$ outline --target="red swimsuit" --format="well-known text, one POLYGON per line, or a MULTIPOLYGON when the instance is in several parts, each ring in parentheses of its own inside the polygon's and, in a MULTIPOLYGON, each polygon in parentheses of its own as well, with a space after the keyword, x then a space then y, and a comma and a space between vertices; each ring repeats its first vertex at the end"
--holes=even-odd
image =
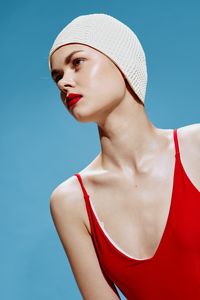
POLYGON ((200 300, 200 193, 190 180, 185 171, 181 162, 177 134, 177 129, 174 129, 174 133, 175 155, 176 159, 175 164, 171 204, 164 232, 159 245, 153 257, 146 259, 137 259, 133 258, 127 254, 116 245, 105 231, 97 216, 88 194, 85 189, 79 173, 75 174, 79 180, 84 196, 86 207, 91 228, 93 242, 99 261, 101 267, 106 279, 115 292, 119 296, 115 286, 116 285, 128 300, 200 300))

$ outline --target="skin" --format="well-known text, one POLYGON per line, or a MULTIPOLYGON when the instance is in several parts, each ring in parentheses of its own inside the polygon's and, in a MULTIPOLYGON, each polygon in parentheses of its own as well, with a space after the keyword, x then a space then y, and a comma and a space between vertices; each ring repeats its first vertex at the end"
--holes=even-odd
POLYGON ((102 167, 110 170, 121 171, 125 174, 129 175, 141 170, 143 164, 155 154, 155 149, 163 147, 166 143, 166 136, 163 136, 164 130, 156 128, 150 121, 147 116, 143 106, 139 104, 130 92, 127 87, 122 74, 116 66, 104 55, 88 46, 75 44, 72 44, 61 47, 55 51, 51 58, 52 68, 66 70, 57 83, 57 85, 61 92, 61 97, 63 100, 65 95, 73 92, 81 94, 85 97, 73 107, 70 112, 78 121, 85 122, 93 122, 97 123, 100 136, 102 167), (80 62, 76 72, 71 66, 64 66, 64 58, 74 50, 85 49, 85 54, 79 53, 73 57, 84 57, 85 61, 80 62))
MULTIPOLYGON (((163 129, 155 127, 149 119, 143 106, 126 81, 124 76, 115 64, 105 55, 89 46, 73 43, 61 47, 55 51, 51 57, 51 68, 59 70, 57 85, 63 104, 66 94, 77 93, 84 96, 71 110, 66 107, 69 113, 79 122, 95 122, 98 128, 101 150, 97 157, 85 168, 79 172, 82 176, 84 184, 100 220, 104 222, 106 230, 119 247, 131 256, 140 259, 148 258, 154 255, 161 239, 165 226, 170 207, 172 191, 175 160, 175 153, 172 129, 163 129), (71 61, 68 66, 64 62, 65 57, 75 50, 85 50, 74 55, 72 59, 83 58, 74 68, 71 61)), ((180 151, 182 164, 195 187, 200 191, 200 150, 200 124, 195 124, 179 128, 178 133, 180 151)), ((90 235, 91 230, 84 204, 79 203, 79 212, 82 220, 90 235)), ((74 176, 71 180, 71 186, 78 187, 77 180, 74 176)), ((67 187, 65 182, 59 186, 63 190, 67 187)))

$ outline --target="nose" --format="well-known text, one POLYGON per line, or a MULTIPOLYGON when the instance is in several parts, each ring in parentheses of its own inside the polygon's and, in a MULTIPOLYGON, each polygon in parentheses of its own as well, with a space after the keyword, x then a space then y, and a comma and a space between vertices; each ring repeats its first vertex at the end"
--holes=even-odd
POLYGON ((74 81, 72 75, 72 73, 65 71, 63 74, 62 78, 59 80, 57 84, 59 89, 64 92, 67 92, 67 88, 70 87, 74 86, 74 81))

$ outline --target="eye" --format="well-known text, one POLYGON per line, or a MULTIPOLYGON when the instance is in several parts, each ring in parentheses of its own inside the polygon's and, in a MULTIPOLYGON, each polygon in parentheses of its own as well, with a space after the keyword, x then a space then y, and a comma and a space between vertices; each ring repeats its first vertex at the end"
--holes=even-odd
POLYGON ((81 61, 85 59, 83 58, 75 58, 74 60, 73 58, 72 64, 75 66, 79 65, 79 62, 77 65, 76 63, 81 61))
MULTIPOLYGON (((80 61, 84 61, 86 59, 82 58, 79 57, 72 60, 72 65, 76 67, 78 66, 80 61)), ((58 74, 60 75, 55 76, 54 81, 57 83, 62 77, 62 75, 58 74)))

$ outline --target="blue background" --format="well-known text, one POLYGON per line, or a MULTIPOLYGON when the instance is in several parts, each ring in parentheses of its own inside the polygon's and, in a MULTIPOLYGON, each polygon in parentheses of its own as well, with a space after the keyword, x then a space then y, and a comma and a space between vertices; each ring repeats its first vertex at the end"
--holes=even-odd
POLYGON ((99 153, 100 147, 96 123, 78 123, 67 111, 60 100, 58 91, 50 76, 47 59, 50 48, 56 36, 65 25, 78 15, 101 12, 111 14, 132 28, 140 39, 146 54, 148 71, 148 84, 145 102, 147 115, 154 125, 161 128, 174 128, 200 122, 200 98, 199 94, 200 46, 200 6, 199 1, 142 1, 67 1, 13 1, 4 2, 1 6, 0 16, 1 44, 1 106, 0 110, 1 134, 0 161, 1 167, 0 182, 1 186, 0 215, 1 240, 0 255, 1 260, 0 277, 1 286, 0 297, 4 300, 45 300, 82 299, 67 259, 56 232, 49 210, 49 196, 57 185, 83 168, 99 153))

